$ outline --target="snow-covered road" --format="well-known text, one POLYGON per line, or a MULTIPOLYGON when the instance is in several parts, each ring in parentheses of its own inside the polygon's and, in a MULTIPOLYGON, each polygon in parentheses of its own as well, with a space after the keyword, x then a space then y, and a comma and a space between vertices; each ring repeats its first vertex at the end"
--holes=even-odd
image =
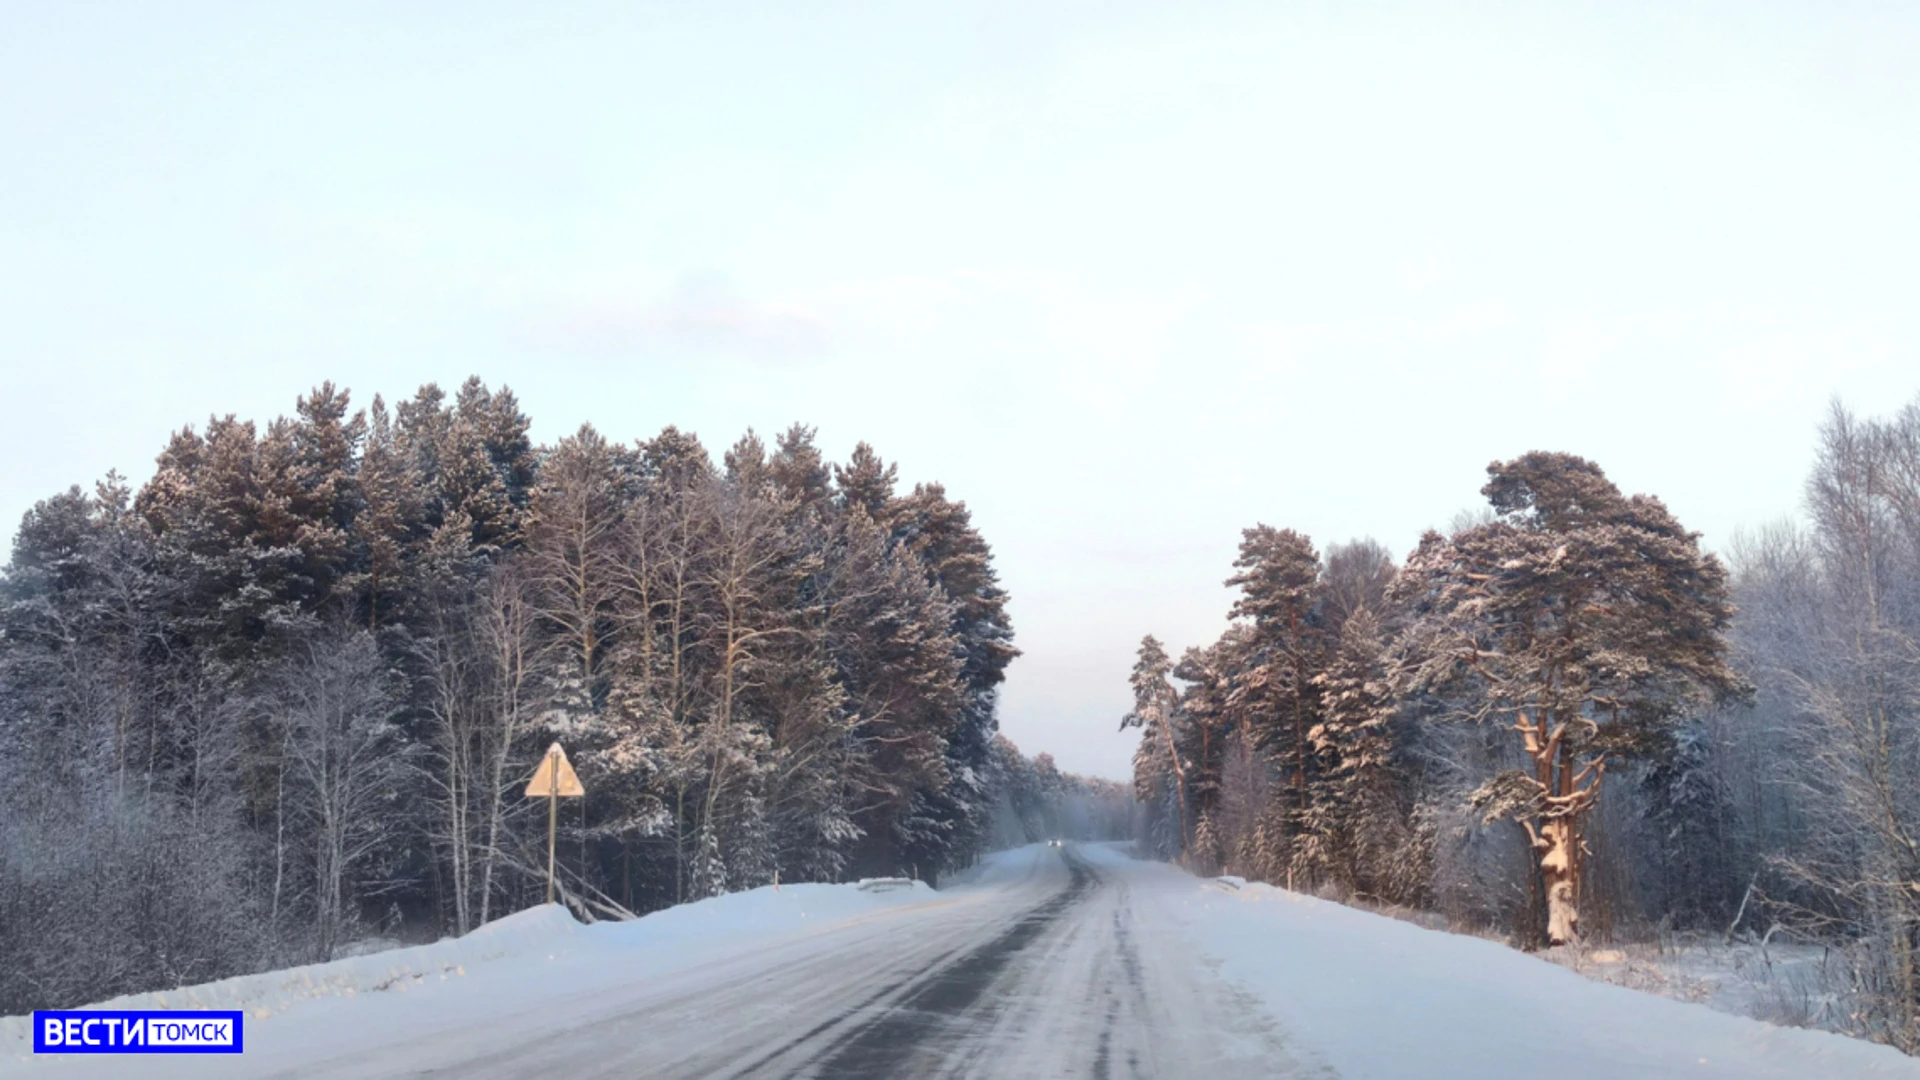
POLYGON ((553 910, 524 913, 455 942, 170 994, 168 1007, 249 1007, 247 1052, 239 1058, 30 1058, 0 1020, 0 1072, 50 1076, 847 1077, 1536 1077, 1920 1077, 1920 1063, 1889 1050, 1830 1035, 1781 1029, 1596 983, 1489 942, 1434 932, 1258 885, 1235 888, 1090 845, 1003 852, 949 888, 874 894, 845 886, 801 886, 739 894, 622 924, 579 928, 553 910))
MULTIPOLYGON (((460 1030, 442 1035, 428 1075, 471 1077, 825 1077, 1204 1076, 1221 1079, 1284 1075, 1285 1048, 1254 1007, 1169 939, 1139 928, 1122 862, 1038 847, 1016 864, 1019 871, 827 932, 583 1001, 561 999, 529 1013, 525 1025, 460 1030)), ((386 1051, 374 1050, 301 1067, 302 1076, 367 1076, 391 1059, 386 1051)))

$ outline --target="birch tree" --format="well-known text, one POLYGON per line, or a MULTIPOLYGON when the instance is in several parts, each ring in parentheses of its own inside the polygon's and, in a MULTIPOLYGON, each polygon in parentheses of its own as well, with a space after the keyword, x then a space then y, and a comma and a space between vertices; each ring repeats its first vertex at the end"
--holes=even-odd
POLYGON ((316 958, 329 960, 355 921, 356 875, 368 858, 392 842, 395 813, 405 773, 405 749, 392 719, 386 668, 370 636, 360 631, 333 630, 308 642, 279 672, 265 705, 279 716, 287 737, 291 813, 302 826, 311 863, 311 907, 316 958))

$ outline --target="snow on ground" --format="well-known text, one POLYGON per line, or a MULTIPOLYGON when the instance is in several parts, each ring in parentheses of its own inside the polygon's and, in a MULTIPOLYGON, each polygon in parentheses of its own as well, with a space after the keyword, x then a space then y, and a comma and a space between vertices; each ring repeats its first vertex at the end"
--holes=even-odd
MULTIPOLYGON (((372 1040, 376 1025, 397 1038, 446 1012, 419 999, 438 996, 458 1005, 463 1019, 517 1009, 516 999, 541 991, 580 990, 673 971, 746 951, 769 941, 849 927, 894 910, 939 899, 924 882, 902 887, 865 890, 856 885, 796 884, 756 889, 667 909, 633 921, 581 925, 558 904, 528 909, 491 922, 461 938, 159 992, 126 996, 89 1006, 104 1009, 245 1009, 249 1045, 282 1025, 322 1030, 351 1014, 355 1028, 372 1040)), ((34 1058, 29 1016, 0 1017, 0 1075, 34 1058)), ((108 1057, 94 1062, 154 1062, 155 1058, 108 1057)), ((1005 876, 990 860, 985 872, 1005 876)))
POLYGON ((1660 943, 1634 943, 1545 956, 1590 978, 1683 1001, 1697 1002, 1723 1012, 1790 1026, 1844 1032, 1849 1016, 1849 971, 1842 955, 1824 946, 1784 941, 1727 943, 1685 939, 1660 943))
POLYGON ((1341 1077, 1463 1078, 1549 1076, 1559 1080, 1674 1077, 1778 1078, 1920 1077, 1920 1062, 1887 1047, 1824 1032, 1784 1028, 1594 981, 1491 941, 1432 930, 1261 884, 1186 883, 1183 873, 1168 867, 1142 867, 1137 874, 1162 881, 1151 893, 1167 919, 1182 925, 1225 975, 1257 996, 1277 1022, 1313 1046, 1322 1061, 1341 1077))
POLYGON ((32 1057, 25 1018, 0 1019, 0 1074, 43 1076, 250 1076, 365 1077, 449 1073, 467 1077, 1012 1076, 1414 1078, 1917 1078, 1920 1063, 1891 1049, 1816 1031, 1781 1028, 1597 982, 1480 938, 1452 935, 1251 882, 1207 880, 1100 845, 1034 846, 996 855, 935 893, 922 884, 879 890, 817 884, 764 889, 682 906, 629 923, 581 926, 553 907, 503 918, 465 938, 104 1004, 247 1008, 247 1053, 238 1057, 32 1057))

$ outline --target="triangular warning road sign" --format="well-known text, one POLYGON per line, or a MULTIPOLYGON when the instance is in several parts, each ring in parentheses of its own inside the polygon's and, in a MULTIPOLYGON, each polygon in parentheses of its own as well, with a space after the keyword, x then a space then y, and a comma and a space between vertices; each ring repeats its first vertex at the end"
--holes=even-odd
POLYGON ((547 752, 525 790, 526 797, 546 797, 556 794, 561 797, 583 797, 585 793, 560 744, 556 741, 547 752), (557 790, 554 788, 557 768, 557 790))

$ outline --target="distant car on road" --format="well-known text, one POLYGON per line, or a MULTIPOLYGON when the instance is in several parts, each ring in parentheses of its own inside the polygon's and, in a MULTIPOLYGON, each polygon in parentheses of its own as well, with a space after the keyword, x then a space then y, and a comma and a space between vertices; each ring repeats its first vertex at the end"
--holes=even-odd
POLYGON ((1053 838, 1047 842, 1050 847, 1063 847, 1064 843, 1061 839, 1053 838))

